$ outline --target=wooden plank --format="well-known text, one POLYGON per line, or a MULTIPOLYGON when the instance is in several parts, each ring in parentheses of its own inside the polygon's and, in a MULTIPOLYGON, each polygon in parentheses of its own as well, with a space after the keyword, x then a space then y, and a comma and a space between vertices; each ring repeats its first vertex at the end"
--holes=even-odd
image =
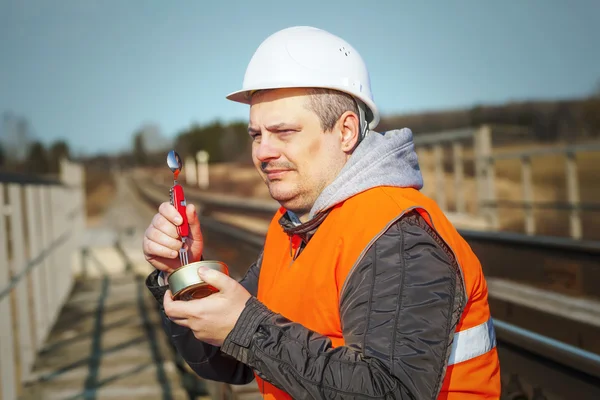
POLYGON ((582 222, 579 208, 580 202, 579 186, 576 160, 576 156, 574 152, 568 152, 566 159, 566 177, 567 195, 568 201, 572 207, 569 217, 570 223, 570 234, 571 238, 578 240, 582 238, 582 222))
MULTIPOLYGON (((61 277, 58 268, 60 261, 57 257, 57 252, 53 252, 47 257, 49 258, 51 281, 51 289, 52 305, 50 311, 51 320, 54 321, 57 319, 61 307, 60 300, 60 292, 59 290, 61 277)), ((48 214, 49 222, 48 226, 49 232, 50 243, 54 242, 59 236, 57 229, 56 217, 57 211, 57 206, 62 206, 57 203, 56 191, 57 187, 50 187, 48 192, 49 198, 49 212, 48 214)))
MULTIPOLYGON (((33 363, 34 357, 34 340, 32 336, 32 332, 30 320, 30 312, 29 292, 27 282, 27 276, 23 276, 15 287, 18 328, 17 335, 19 344, 18 355, 19 353, 20 376, 22 381, 27 379, 33 363)), ((22 204, 22 186, 18 184, 10 184, 8 190, 9 200, 11 207, 11 212, 9 218, 11 230, 12 248, 12 259, 13 275, 17 275, 22 273, 27 265, 25 253, 25 239, 23 225, 24 222, 22 204)))
POLYGON ((433 145, 434 159, 435 176, 436 188, 435 195, 437 204, 441 209, 445 211, 447 210, 446 203, 446 195, 444 174, 443 161, 443 151, 440 143, 433 145))
MULTIPOLYGON (((28 230, 29 260, 38 256, 42 250, 42 238, 40 226, 41 226, 40 199, 40 190, 39 186, 29 185, 25 188, 28 230)), ((45 291, 44 283, 45 279, 41 265, 37 265, 31 272, 31 279, 34 296, 33 297, 34 310, 36 350, 42 347, 48 328, 48 324, 46 316, 45 291)))
MULTIPOLYGON (((0 392, 2 396, 2 400, 14 400, 17 398, 16 383, 15 358, 13 340, 13 325, 14 319, 10 304, 10 296, 6 296, 0 299, 0 314, 4 322, 8 325, 8 329, 0 329, 0 381, 3 383, 0 386, 0 392)), ((10 277, 8 253, 8 234, 5 219, 6 208, 5 205, 4 185, 0 182, 0 290, 3 290, 10 283, 10 277)))
POLYGON ((532 177, 531 160, 527 155, 521 159, 522 187, 523 195, 523 199, 525 203, 525 207, 524 211, 525 215, 525 233, 529 235, 535 234, 536 227, 533 206, 534 199, 532 177))
POLYGON ((477 181, 479 196, 479 201, 484 203, 480 209, 482 213, 488 220, 492 229, 498 229, 498 210, 492 205, 496 202, 495 183, 495 175, 494 160, 492 157, 492 134, 490 126, 484 125, 477 132, 475 141, 477 181))
POLYGON ((455 189, 456 211, 457 213, 462 214, 466 213, 465 193, 464 180, 464 173, 462 144, 459 142, 455 142, 452 144, 453 152, 454 172, 455 182, 455 189))
MULTIPOLYGON (((53 296, 54 292, 53 284, 54 280, 54 272, 52 269, 51 257, 46 257, 43 261, 42 269, 45 280, 44 284, 45 292, 47 324, 47 331, 51 330, 54 322, 53 312, 55 300, 53 296)), ((42 248, 47 249, 50 245, 52 241, 50 228, 51 224, 50 217, 50 187, 44 186, 40 187, 40 201, 41 224, 40 230, 42 239, 42 248)))

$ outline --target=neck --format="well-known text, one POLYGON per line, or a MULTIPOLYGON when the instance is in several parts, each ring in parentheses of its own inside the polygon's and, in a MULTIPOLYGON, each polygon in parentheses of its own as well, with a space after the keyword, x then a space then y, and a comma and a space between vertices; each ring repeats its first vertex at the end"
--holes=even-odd
POLYGON ((310 212, 305 210, 301 210, 287 209, 290 214, 291 219, 295 222, 298 223, 298 222, 303 223, 307 222, 309 219, 309 214, 310 212))

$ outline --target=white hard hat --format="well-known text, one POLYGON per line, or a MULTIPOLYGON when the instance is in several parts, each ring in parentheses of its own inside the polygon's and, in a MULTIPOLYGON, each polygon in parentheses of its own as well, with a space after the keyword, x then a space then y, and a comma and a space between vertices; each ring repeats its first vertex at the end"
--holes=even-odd
POLYGON ((375 129, 381 117, 372 97, 369 74, 365 63, 360 54, 346 41, 324 30, 307 26, 298 26, 284 29, 273 34, 261 43, 248 64, 244 78, 242 89, 226 96, 229 100, 249 104, 251 92, 263 89, 302 87, 326 88, 338 90, 349 94, 362 101, 368 109, 366 117, 370 129, 375 129))

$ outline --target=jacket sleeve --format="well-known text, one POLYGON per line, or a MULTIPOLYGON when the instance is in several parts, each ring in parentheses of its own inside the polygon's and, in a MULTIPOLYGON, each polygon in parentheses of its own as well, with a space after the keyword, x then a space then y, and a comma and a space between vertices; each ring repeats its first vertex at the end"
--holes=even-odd
MULTIPOLYGON (((157 281, 158 271, 154 271, 146 280, 146 284, 158 302, 161 313, 163 328, 180 355, 195 373, 202 378, 233 384, 243 384, 250 383, 254 378, 254 373, 249 367, 226 354, 222 353, 219 347, 213 346, 198 340, 190 329, 180 326, 168 319, 164 311, 162 299, 169 286, 160 286, 157 281)), ((256 263, 252 264, 240 282, 252 295, 256 296, 258 285, 258 279, 262 257, 262 253, 256 263)))
POLYGON ((223 344, 222 351, 251 366, 261 378, 290 394, 295 399, 340 399, 359 398, 382 399, 435 399, 441 388, 450 351, 453 335, 466 301, 462 276, 452 253, 418 215, 409 215, 390 227, 370 248, 348 277, 342 295, 340 307, 345 345, 333 348, 328 338, 272 312, 256 299, 251 298, 234 329, 223 344))

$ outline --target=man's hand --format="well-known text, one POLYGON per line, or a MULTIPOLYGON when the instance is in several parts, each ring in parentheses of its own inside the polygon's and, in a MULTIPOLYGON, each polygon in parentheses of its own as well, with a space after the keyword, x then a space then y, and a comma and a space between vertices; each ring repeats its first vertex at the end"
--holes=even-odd
MULTIPOLYGON (((181 266, 178 250, 182 247, 182 243, 177 231, 177 226, 181 225, 182 221, 181 217, 175 207, 168 202, 164 202, 160 206, 157 214, 155 214, 149 227, 146 229, 143 241, 143 251, 146 259, 153 267, 166 273, 170 273, 181 266)), ((190 231, 188 244, 189 248, 188 258, 190 263, 201 260, 203 248, 203 239, 201 231, 200 224, 195 208, 193 204, 189 204, 186 208, 190 231)))
POLYGON ((220 272, 201 266, 198 270, 199 277, 204 281, 220 291, 204 298, 187 301, 174 301, 170 290, 166 291, 163 304, 166 315, 177 324, 191 329, 197 339, 215 346, 221 346, 227 336, 231 332, 251 295, 246 289, 235 280, 220 272))

